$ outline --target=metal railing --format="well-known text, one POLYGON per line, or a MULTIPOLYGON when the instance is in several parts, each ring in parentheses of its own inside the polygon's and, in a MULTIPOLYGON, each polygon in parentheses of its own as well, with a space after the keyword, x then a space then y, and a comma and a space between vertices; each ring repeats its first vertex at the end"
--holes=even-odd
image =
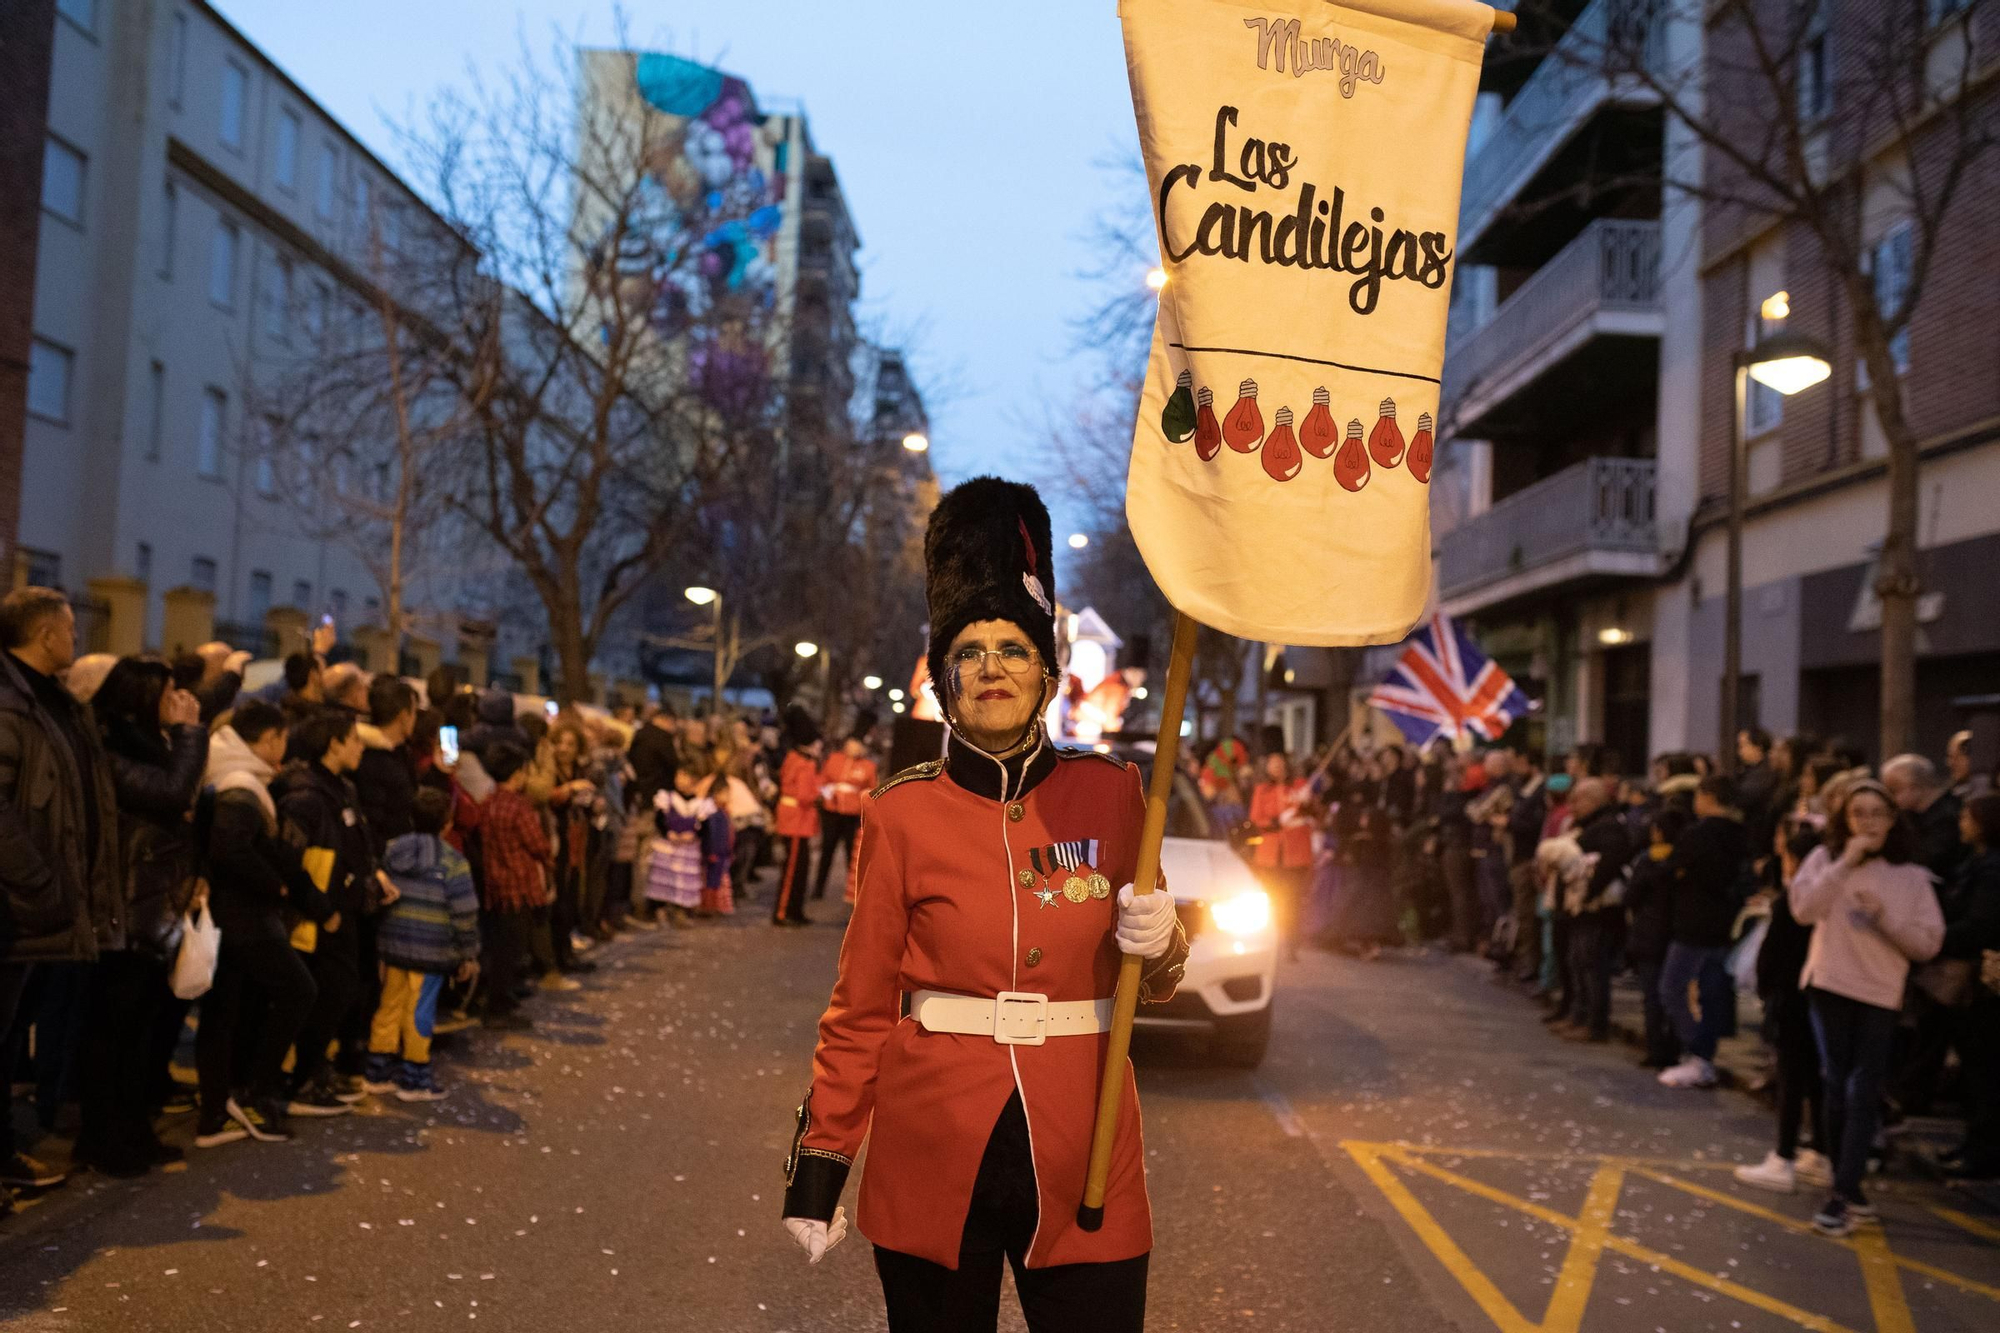
POLYGON ((1439 563, 1439 592, 1448 597, 1588 551, 1647 553, 1657 551, 1654 459, 1591 458, 1508 496, 1442 538, 1439 563))
POLYGON ((1448 408, 1477 385, 1506 377, 1514 369, 1543 355, 1582 321, 1602 311, 1653 312, 1659 307, 1660 230, 1658 221, 1602 219, 1593 223, 1498 306, 1487 322, 1449 342, 1441 394, 1448 408))
POLYGON ((1507 202, 1529 168, 1566 141, 1572 129, 1602 102, 1614 99, 1627 104, 1649 104, 1657 98, 1635 76, 1614 74, 1619 62, 1637 56, 1647 70, 1660 71, 1665 57, 1659 6, 1646 0, 1595 0, 1580 13, 1552 51, 1546 55, 1506 107, 1498 123, 1466 165, 1462 186, 1458 247, 1463 252, 1507 202))

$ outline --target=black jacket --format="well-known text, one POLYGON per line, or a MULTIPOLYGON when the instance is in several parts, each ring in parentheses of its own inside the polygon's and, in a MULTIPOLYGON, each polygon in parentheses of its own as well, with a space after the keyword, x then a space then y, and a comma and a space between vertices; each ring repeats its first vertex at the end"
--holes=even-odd
POLYGON ((1508 832, 1511 844, 1511 864, 1520 865, 1532 861, 1541 840, 1543 826, 1548 815, 1548 796, 1545 777, 1538 773, 1532 780, 1532 788, 1525 783, 1518 791, 1508 817, 1508 832))
POLYGON ((1798 996, 1800 976, 1808 953, 1814 927, 1798 921, 1791 911, 1789 893, 1780 891, 1774 896, 1770 922, 1756 958, 1757 993, 1769 1004, 1782 998, 1798 996))
POLYGON ((1969 851, 1960 837, 1958 825, 1961 808, 1960 798, 1947 792, 1939 795, 1926 810, 1908 815, 1914 826, 1919 848, 1917 858, 1936 878, 1938 891, 1948 919, 1954 915, 1951 900, 1955 894, 1959 870, 1969 851))
POLYGON ((641 808, 649 808, 654 793, 671 785, 675 766, 679 755, 677 738, 674 734, 649 722, 640 729, 629 746, 627 758, 634 775, 632 787, 635 798, 641 808))
POLYGON ((377 728, 362 723, 361 733, 365 749, 353 783, 359 798, 361 814, 366 818, 374 857, 379 862, 389 842, 413 831, 413 804, 417 786, 416 768, 407 743, 391 746, 377 728))
POLYGON ((353 784, 316 762, 291 762, 274 778, 270 789, 276 803, 282 836, 296 848, 330 848, 336 855, 326 892, 333 909, 351 921, 376 903, 379 895, 374 874, 376 866, 365 818, 361 814, 353 784))
POLYGON ((116 796, 95 723, 88 710, 66 697, 44 701, 11 653, 0 650, 0 962, 92 961, 101 950, 125 948, 125 918, 120 876, 116 796), (49 704, 66 709, 70 730, 90 752, 88 783, 75 760, 63 726, 48 711, 49 704), (95 804, 97 837, 92 843, 86 801, 95 804))
POLYGON ((1735 919, 1742 900, 1741 890, 1749 860, 1748 842, 1741 821, 1724 816, 1711 816, 1700 819, 1679 837, 1670 861, 1673 871, 1672 942, 1695 947, 1724 947, 1731 943, 1735 919))
POLYGON ((1646 846, 1630 861, 1626 872, 1627 888, 1625 898, 1628 926, 1626 953, 1634 962, 1656 962, 1664 958, 1672 939, 1672 908, 1674 897, 1674 873, 1668 856, 1655 857, 1652 846, 1646 846))
POLYGON ((1953 895, 1957 911, 1950 919, 1938 957, 1978 961, 1983 950, 2000 950, 2000 849, 1990 849, 1967 859, 1960 868, 1953 895))
POLYGON ((1623 875, 1632 853, 1621 811, 1614 805, 1607 805, 1592 814, 1575 831, 1577 844, 1585 854, 1598 856, 1582 908, 1584 912, 1604 910, 1617 904, 1605 904, 1604 895, 1623 875))
POLYGON ((255 788, 268 797, 269 768, 251 752, 231 728, 224 727, 212 740, 199 826, 207 826, 206 872, 210 885, 210 910, 226 942, 283 941, 289 937, 289 916, 296 914, 320 923, 333 911, 332 905, 305 874, 299 848, 280 837, 275 805, 268 809, 255 788))
POLYGON ((177 727, 165 738, 154 729, 141 734, 113 723, 105 736, 105 750, 116 793, 119 839, 123 855, 128 947, 169 962, 177 942, 179 918, 191 898, 198 851, 191 815, 201 785, 209 747, 209 734, 199 725, 177 727))

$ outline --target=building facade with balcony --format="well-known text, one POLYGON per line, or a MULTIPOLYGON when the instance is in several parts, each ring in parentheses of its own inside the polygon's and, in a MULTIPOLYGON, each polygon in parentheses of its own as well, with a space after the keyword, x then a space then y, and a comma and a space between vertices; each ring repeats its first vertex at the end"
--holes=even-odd
MULTIPOLYGON (((1667 447, 1693 409, 1662 386, 1677 356, 1668 344, 1694 323, 1684 307, 1694 296, 1684 241, 1693 224, 1688 201, 1664 198, 1657 180, 1671 146, 1669 122, 1641 79, 1610 74, 1591 56, 1638 8, 1628 0, 1593 0, 1557 12, 1559 40, 1495 38, 1487 60, 1467 155, 1440 417, 1447 443, 1433 489, 1437 600, 1448 613, 1470 624, 1483 645, 1539 704, 1526 726, 1527 743, 1560 752, 1586 740, 1607 744, 1632 768, 1651 752, 1651 600, 1676 530, 1679 462, 1667 447)), ((1646 59, 1665 59, 1667 34, 1644 41, 1646 59)), ((1368 667, 1383 668, 1394 654, 1376 651, 1368 667)))

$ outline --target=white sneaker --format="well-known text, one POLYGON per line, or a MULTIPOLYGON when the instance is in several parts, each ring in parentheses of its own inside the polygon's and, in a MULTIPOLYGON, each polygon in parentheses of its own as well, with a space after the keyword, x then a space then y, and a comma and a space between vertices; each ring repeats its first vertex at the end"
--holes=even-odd
POLYGON ((572 932, 570 939, 573 951, 578 955, 585 954, 595 947, 598 942, 593 938, 572 932))
POLYGON ((541 990, 551 992, 573 992, 581 989, 581 983, 558 972, 551 972, 544 975, 538 983, 541 990))
POLYGON ((1794 1163, 1796 1177, 1801 1182, 1820 1188, 1831 1188, 1833 1172, 1832 1164, 1826 1156, 1814 1150, 1802 1149, 1798 1153, 1794 1163))
POLYGON ((1742 1183, 1775 1192, 1789 1194, 1795 1190, 1797 1174, 1794 1162, 1771 1151, 1760 1164, 1739 1166, 1734 1169, 1735 1179, 1742 1183))
POLYGON ((1717 1080, 1714 1067, 1710 1062, 1694 1056, 1687 1056, 1679 1064, 1661 1072, 1657 1080, 1664 1086, 1672 1088, 1709 1088, 1715 1086, 1717 1080))

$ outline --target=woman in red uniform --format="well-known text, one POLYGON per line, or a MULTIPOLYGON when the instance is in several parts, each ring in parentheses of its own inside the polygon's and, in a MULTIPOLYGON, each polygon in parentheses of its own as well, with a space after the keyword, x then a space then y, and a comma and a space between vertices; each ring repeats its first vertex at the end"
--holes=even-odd
POLYGON ((1308 780, 1293 775, 1288 757, 1275 751, 1264 758, 1265 780, 1257 784, 1252 795, 1249 818, 1259 834, 1253 862, 1270 887, 1277 910, 1279 931, 1288 959, 1297 960, 1299 923, 1313 860, 1311 834, 1314 809, 1308 780))
POLYGON ((774 900, 772 924, 783 926, 810 925, 804 906, 812 859, 812 845, 819 832, 819 788, 820 736, 818 727, 804 709, 794 705, 786 710, 784 725, 789 748, 780 770, 775 830, 785 856, 774 900))
POLYGON ((870 1147, 858 1199, 858 1226, 873 1244, 892 1333, 994 1329, 1003 1260, 1011 1265, 1032 1333, 1136 1333, 1142 1326, 1151 1230, 1136 1091, 1128 1065, 1102 1226, 1091 1232, 1077 1226, 1120 951, 1146 957, 1141 1000, 1164 1001, 1178 982, 1187 947, 1166 893, 1131 894, 1144 811, 1138 771, 1099 753, 1054 751, 1040 721, 1058 683, 1048 514, 1031 487, 980 477, 942 499, 926 533, 931 671, 950 733, 946 757, 894 775, 865 801, 853 878, 859 887, 786 1171, 785 1226, 815 1262, 846 1233, 839 1195, 864 1138, 870 1147))

